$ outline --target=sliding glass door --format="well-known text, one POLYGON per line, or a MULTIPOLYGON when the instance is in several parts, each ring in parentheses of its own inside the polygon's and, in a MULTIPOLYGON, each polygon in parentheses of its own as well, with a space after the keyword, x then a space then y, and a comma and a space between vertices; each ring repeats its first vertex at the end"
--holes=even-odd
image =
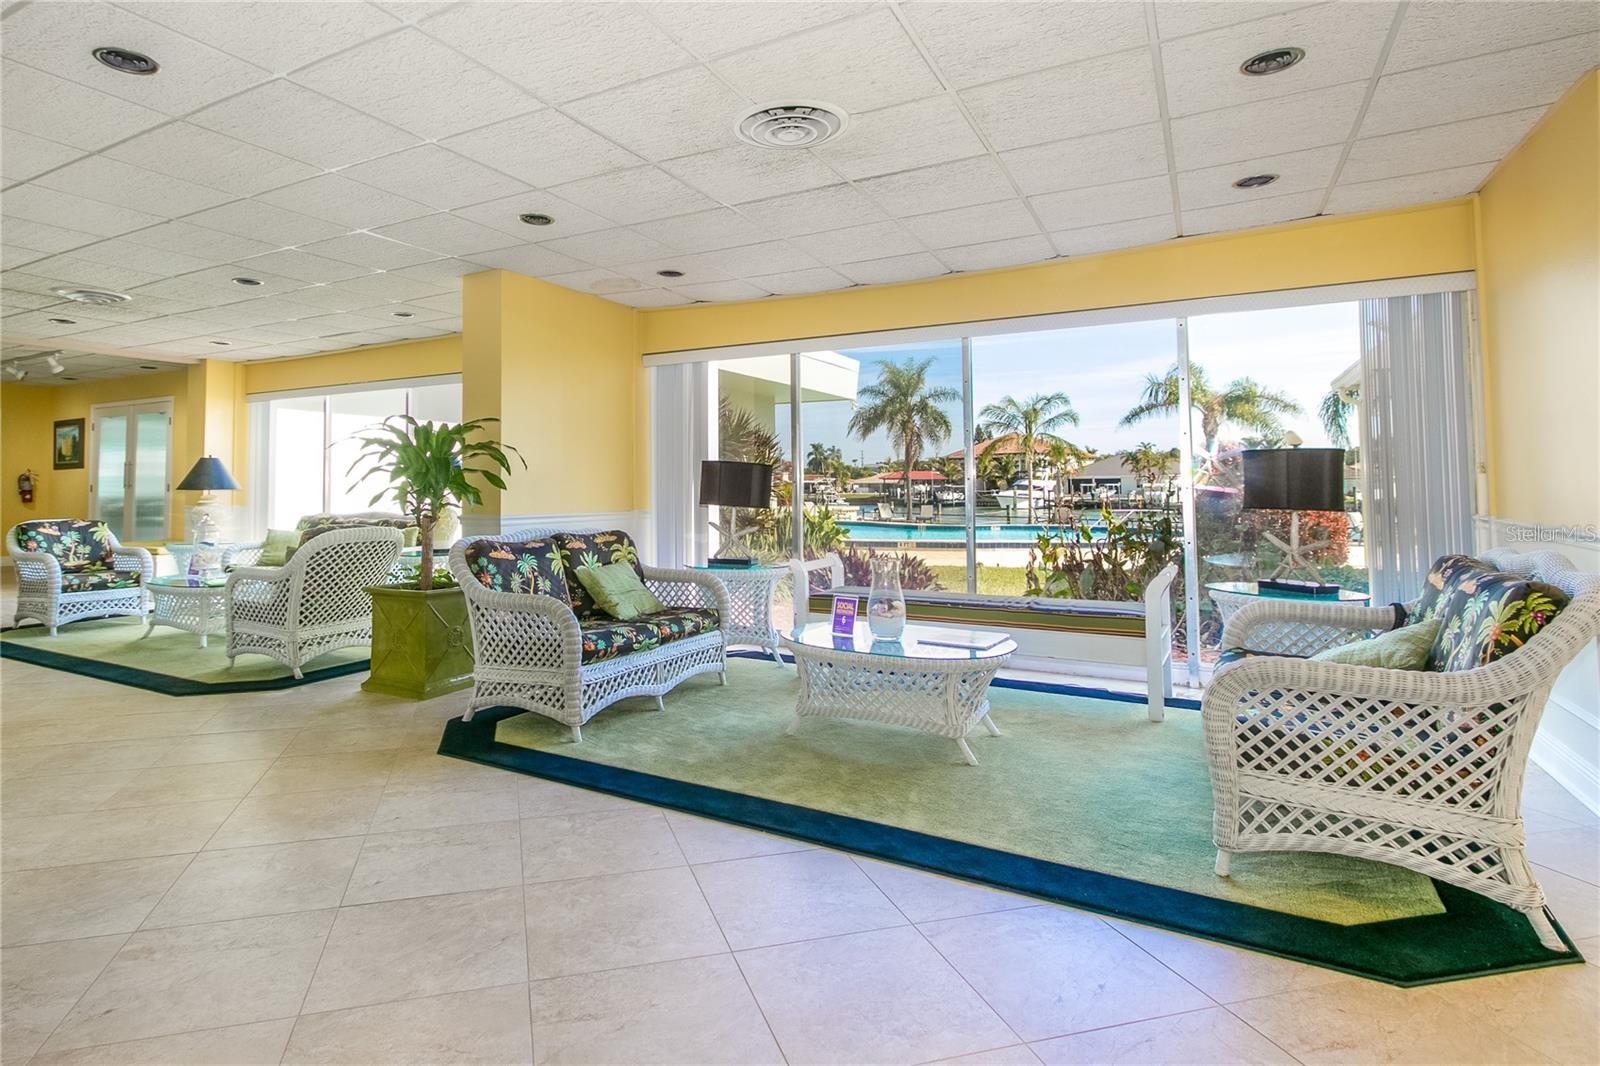
POLYGON ((170 481, 171 400, 160 400, 126 404, 97 405, 91 409, 91 432, 90 515, 106 524, 121 541, 160 541, 167 536, 170 481))

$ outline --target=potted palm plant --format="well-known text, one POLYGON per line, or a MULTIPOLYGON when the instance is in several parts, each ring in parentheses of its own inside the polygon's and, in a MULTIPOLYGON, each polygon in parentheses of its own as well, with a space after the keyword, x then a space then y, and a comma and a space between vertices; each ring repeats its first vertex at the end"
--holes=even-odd
POLYGON ((371 498, 374 506, 388 498, 417 523, 420 557, 416 580, 367 589, 373 600, 371 673, 363 689, 424 700, 471 684, 473 664, 471 638, 464 597, 447 571, 435 571, 434 534, 439 521, 453 507, 482 503, 481 491, 474 478, 503 491, 506 487, 502 474, 512 472, 507 452, 527 466, 515 449, 487 436, 487 426, 499 420, 488 417, 456 424, 421 422, 407 415, 392 416, 357 439, 363 449, 349 469, 366 468, 357 483, 376 477, 387 477, 388 485, 371 498))

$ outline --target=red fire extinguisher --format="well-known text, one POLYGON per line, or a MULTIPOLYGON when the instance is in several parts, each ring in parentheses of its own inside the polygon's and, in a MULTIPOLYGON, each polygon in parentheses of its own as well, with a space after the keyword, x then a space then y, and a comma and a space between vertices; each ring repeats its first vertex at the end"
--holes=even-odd
POLYGON ((32 503, 34 495, 34 483, 36 475, 30 470, 26 470, 17 477, 17 490, 23 503, 32 503))

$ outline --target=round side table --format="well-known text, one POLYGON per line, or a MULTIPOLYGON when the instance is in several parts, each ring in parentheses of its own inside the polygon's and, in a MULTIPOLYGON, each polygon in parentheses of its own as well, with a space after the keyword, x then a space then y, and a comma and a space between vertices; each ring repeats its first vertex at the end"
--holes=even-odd
POLYGON ((207 648, 209 634, 224 632, 226 601, 226 580, 182 577, 160 577, 152 579, 148 587, 153 603, 147 622, 148 628, 141 638, 148 637, 157 625, 163 625, 198 634, 198 647, 207 648))
POLYGON ((700 566, 693 568, 714 576, 727 590, 730 600, 731 616, 723 621, 726 646, 747 646, 763 648, 779 665, 783 662, 780 652, 779 636, 773 621, 774 598, 778 585, 788 577, 788 568, 763 566, 744 568, 700 566))

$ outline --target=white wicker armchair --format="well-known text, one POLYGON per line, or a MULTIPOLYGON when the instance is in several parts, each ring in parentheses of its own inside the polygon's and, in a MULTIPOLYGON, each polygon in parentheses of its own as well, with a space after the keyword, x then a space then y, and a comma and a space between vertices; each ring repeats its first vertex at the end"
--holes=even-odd
POLYGON ((405 539, 399 530, 374 527, 359 527, 322 534, 306 544, 282 567, 238 567, 230 573, 226 586, 226 653, 230 661, 240 654, 264 654, 291 668, 296 679, 302 677, 302 664, 340 647, 371 644, 371 604, 365 588, 384 583, 405 539))
MULTIPOLYGON (((408 520, 407 516, 394 512, 366 511, 343 513, 322 513, 303 516, 296 524, 296 529, 303 531, 311 525, 326 522, 351 522, 359 520, 372 520, 387 523, 408 520)), ((224 550, 222 563, 226 567, 257 566, 265 541, 231 543, 224 550)), ((446 512, 435 525, 435 548, 442 552, 459 535, 460 525, 457 516, 452 512, 446 512)))
MULTIPOLYGON (((448 567, 465 593, 474 644, 474 691, 464 720, 470 720, 478 710, 498 706, 515 706, 569 726, 574 743, 582 740, 582 725, 610 704, 632 696, 655 696, 658 709, 664 709, 663 695, 689 677, 714 671, 726 685, 725 639, 722 627, 597 662, 583 663, 583 629, 569 601, 536 592, 495 591, 485 587, 469 566, 467 554, 472 542, 523 543, 552 536, 548 530, 526 530, 502 535, 458 541, 450 550, 448 567)), ((720 621, 729 618, 730 604, 726 589, 710 575, 701 572, 640 566, 646 587, 668 608, 714 608, 720 621)))
POLYGON ((16 569, 18 587, 13 626, 26 617, 44 623, 55 636, 59 625, 86 619, 115 616, 143 616, 146 609, 146 589, 155 572, 152 555, 143 548, 122 546, 114 534, 101 523, 67 519, 47 519, 24 522, 8 531, 6 545, 16 569), (74 565, 75 554, 100 565, 100 571, 89 571, 74 565), (112 577, 116 575, 137 575, 137 582, 112 577), (50 550, 30 550, 27 545, 50 546, 50 550), (122 587, 92 587, 96 584, 122 587))
POLYGON ((1445 673, 1393 670, 1284 657, 1309 654, 1352 636, 1393 627, 1394 609, 1267 600, 1242 608, 1226 626, 1223 646, 1248 648, 1257 653, 1220 671, 1204 699, 1203 718, 1214 793, 1217 873, 1227 877, 1234 852, 1320 850, 1398 865, 1486 896, 1526 914, 1544 945, 1565 951, 1544 909, 1545 897, 1527 862, 1520 801, 1529 749, 1549 692, 1562 669, 1600 634, 1600 576, 1581 574, 1557 553, 1488 552, 1484 560, 1499 570, 1535 578, 1567 593, 1570 603, 1520 648, 1482 667, 1445 673))

